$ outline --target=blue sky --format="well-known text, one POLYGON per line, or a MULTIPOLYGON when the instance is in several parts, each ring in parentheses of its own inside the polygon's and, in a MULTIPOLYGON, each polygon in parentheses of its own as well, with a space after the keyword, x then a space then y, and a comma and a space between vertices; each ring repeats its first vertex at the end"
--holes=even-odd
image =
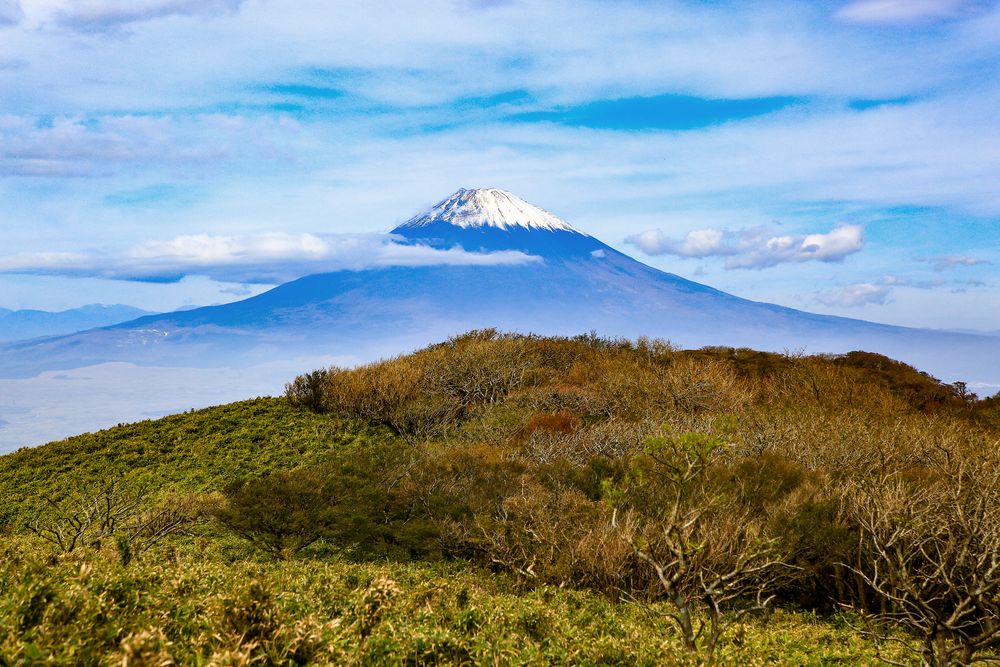
POLYGON ((234 300, 315 268, 436 260, 401 257, 379 234, 461 187, 506 188, 650 264, 737 294, 809 310, 914 326, 1000 331, 1000 6, 980 0, 854 0, 811 2, 552 2, 484 1, 332 3, 308 0, 0 0, 0 307, 61 309, 99 301, 157 310, 234 300))

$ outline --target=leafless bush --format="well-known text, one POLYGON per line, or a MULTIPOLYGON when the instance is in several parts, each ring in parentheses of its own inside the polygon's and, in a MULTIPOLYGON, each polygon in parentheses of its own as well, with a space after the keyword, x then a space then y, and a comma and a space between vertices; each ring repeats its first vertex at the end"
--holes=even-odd
POLYGON ((93 495, 56 501, 48 497, 43 498, 45 505, 27 524, 27 529, 65 554, 84 546, 95 546, 108 537, 118 539, 118 548, 123 561, 127 564, 133 557, 151 549, 168 536, 183 531, 200 517, 201 511, 192 502, 179 500, 153 508, 148 507, 148 493, 145 487, 130 488, 122 479, 114 479, 103 486, 93 495))
POLYGON ((773 589, 785 565, 775 540, 764 537, 759 523, 737 504, 725 501, 709 492, 706 473, 723 446, 717 439, 701 434, 688 434, 681 436, 650 439, 645 456, 631 483, 617 490, 612 497, 624 510, 620 515, 616 512, 614 524, 635 555, 653 569, 670 609, 666 614, 673 622, 687 649, 712 657, 723 633, 746 614, 765 609, 773 598, 773 589))
POLYGON ((568 433, 546 430, 534 430, 521 447, 530 460, 540 463, 545 463, 561 459, 580 465, 591 459, 598 457, 614 460, 622 460, 640 452, 646 439, 662 429, 659 423, 649 419, 636 421, 617 418, 610 418, 582 428, 578 428, 568 433))
POLYGON ((344 369, 331 370, 327 376, 324 392, 324 403, 327 409, 379 423, 386 423, 394 427, 392 413, 397 412, 409 401, 420 396, 424 379, 423 364, 412 356, 391 359, 348 370, 344 369))
POLYGON ((510 392, 524 384, 526 374, 532 364, 528 339, 513 337, 498 338, 493 331, 472 333, 453 339, 440 348, 430 352, 426 367, 426 386, 451 398, 464 408, 476 404, 492 404, 506 398, 510 392))
POLYGON ((690 358, 684 358, 673 362, 662 378, 662 385, 669 396, 674 410, 686 412, 700 412, 704 411, 731 412, 741 409, 753 400, 754 394, 751 388, 737 377, 728 364, 718 361, 703 361, 690 358))
POLYGON ((946 481, 926 486, 905 481, 898 475, 877 478, 856 486, 846 501, 848 512, 859 524, 861 564, 852 567, 878 597, 879 611, 858 610, 867 621, 864 631, 878 642, 896 641, 908 648, 923 664, 936 667, 985 661, 1000 661, 1000 528, 1000 476, 995 469, 978 468, 974 471, 955 470, 946 481), (886 624, 897 625, 912 633, 913 639, 883 629, 886 624))
POLYGON ((634 555, 621 540, 611 520, 610 510, 606 505, 588 499, 578 490, 570 488, 548 488, 531 479, 524 479, 519 489, 504 499, 494 511, 479 513, 474 520, 480 533, 479 543, 487 558, 494 564, 517 575, 529 583, 590 587, 612 595, 633 587, 634 555))
POLYGON ((564 411, 579 415, 611 417, 614 413, 612 403, 604 395, 593 389, 570 385, 556 385, 550 386, 532 387, 516 395, 513 399, 514 404, 519 407, 550 412, 564 411))

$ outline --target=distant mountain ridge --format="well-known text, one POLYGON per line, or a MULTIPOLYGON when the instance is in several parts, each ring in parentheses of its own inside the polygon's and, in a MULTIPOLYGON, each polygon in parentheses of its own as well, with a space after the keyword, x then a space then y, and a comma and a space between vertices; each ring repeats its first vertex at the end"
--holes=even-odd
POLYGON ((29 309, 21 310, 0 309, 0 341, 10 341, 78 332, 83 330, 125 322, 151 313, 145 310, 122 304, 105 305, 101 304, 91 304, 80 307, 61 311, 46 311, 29 309))

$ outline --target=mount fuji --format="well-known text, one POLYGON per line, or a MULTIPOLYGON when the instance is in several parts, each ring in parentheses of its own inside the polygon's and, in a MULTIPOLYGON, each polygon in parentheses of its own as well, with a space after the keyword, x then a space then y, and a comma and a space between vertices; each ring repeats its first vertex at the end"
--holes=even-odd
POLYGON ((780 306, 747 300, 645 265, 503 189, 462 189, 390 231, 397 243, 473 253, 517 251, 526 255, 521 263, 379 267, 308 275, 251 298, 228 304, 140 318, 112 326, 61 336, 23 341, 0 347, 0 376, 25 375, 111 361, 155 365, 237 366, 305 351, 371 357, 402 351, 467 329, 486 327, 547 334, 573 334, 590 331, 609 336, 658 336, 688 348, 710 345, 833 353, 864 349, 893 356, 944 378, 987 382, 1000 379, 1000 342, 994 337, 897 327, 846 318, 818 315, 780 306))
MULTIPOLYGON (((947 381, 964 380, 972 385, 1000 385, 1000 338, 884 325, 854 319, 826 316, 744 299, 645 265, 509 192, 496 189, 463 189, 390 231, 395 243, 471 253, 520 253, 523 262, 388 266, 308 275, 251 298, 228 304, 141 318, 120 324, 73 334, 0 345, 0 377, 30 377, 42 372, 123 361, 142 366, 239 369, 306 356, 334 356, 360 361, 398 353, 474 328, 494 327, 500 330, 569 335, 592 331, 604 336, 661 337, 683 347, 721 346, 836 353, 859 349, 882 353, 906 362, 947 381)), ((274 378, 274 392, 289 377, 274 378)))

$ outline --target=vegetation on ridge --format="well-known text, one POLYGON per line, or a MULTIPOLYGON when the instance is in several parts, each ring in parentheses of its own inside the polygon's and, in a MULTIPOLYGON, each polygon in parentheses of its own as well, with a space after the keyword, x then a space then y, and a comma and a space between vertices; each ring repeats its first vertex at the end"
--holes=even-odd
POLYGON ((664 342, 518 336, 480 330, 407 355, 354 369, 321 369, 290 382, 286 399, 262 399, 108 430, 0 457, 1 531, 0 664, 46 659, 93 664, 214 663, 633 663, 692 662, 818 664, 832 661, 955 664, 996 656, 1000 634, 1000 405, 869 352, 811 358, 724 348, 680 352, 664 342), (71 549, 45 537, 87 525, 71 549))

